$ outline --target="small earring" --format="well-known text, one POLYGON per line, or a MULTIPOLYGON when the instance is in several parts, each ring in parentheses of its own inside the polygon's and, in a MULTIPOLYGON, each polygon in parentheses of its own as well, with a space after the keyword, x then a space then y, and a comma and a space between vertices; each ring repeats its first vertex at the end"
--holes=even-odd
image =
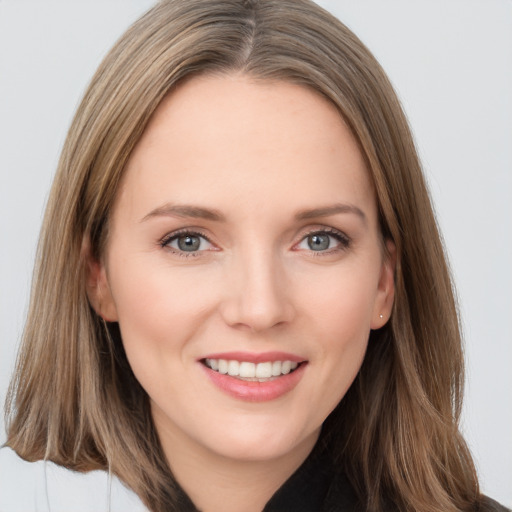
POLYGON ((380 313, 379 318, 382 319, 383 317, 382 313, 381 315, 380 313))

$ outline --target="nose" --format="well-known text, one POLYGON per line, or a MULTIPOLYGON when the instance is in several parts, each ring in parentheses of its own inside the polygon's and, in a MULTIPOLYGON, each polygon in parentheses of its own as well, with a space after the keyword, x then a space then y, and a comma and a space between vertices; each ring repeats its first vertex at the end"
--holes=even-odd
POLYGON ((232 327, 246 329, 252 332, 259 332, 288 323, 294 318, 294 309, 290 292, 287 286, 283 264, 278 255, 273 254, 271 250, 261 250, 256 248, 252 250, 233 258, 232 263, 226 271, 228 275, 225 282, 226 286, 221 312, 225 322, 232 327))

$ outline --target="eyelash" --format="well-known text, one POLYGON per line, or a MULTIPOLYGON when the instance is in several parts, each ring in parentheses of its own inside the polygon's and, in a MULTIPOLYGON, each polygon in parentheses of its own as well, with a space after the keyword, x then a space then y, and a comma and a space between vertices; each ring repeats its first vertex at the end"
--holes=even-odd
MULTIPOLYGON (((315 257, 320 257, 324 255, 329 255, 335 252, 347 250, 351 244, 351 239, 344 233, 333 228, 325 228, 321 229, 313 229, 303 235, 298 243, 293 246, 296 246, 312 235, 325 235, 333 237, 340 243, 340 247, 331 248, 323 251, 316 251, 310 250, 311 255, 315 257)), ((190 251, 190 252, 172 249, 169 244, 180 237, 185 236, 194 236, 202 238, 211 244, 213 244, 207 235, 201 232, 184 228, 184 229, 167 234, 159 241, 159 245, 163 248, 168 250, 177 256, 186 258, 193 257, 199 257, 202 251, 190 251)))

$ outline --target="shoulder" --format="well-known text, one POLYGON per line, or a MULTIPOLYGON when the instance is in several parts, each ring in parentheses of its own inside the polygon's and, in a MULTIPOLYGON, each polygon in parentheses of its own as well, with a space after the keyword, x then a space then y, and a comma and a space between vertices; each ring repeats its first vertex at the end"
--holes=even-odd
POLYGON ((10 448, 4 447, 0 449, 0 480, 2 491, 0 495, 0 512, 88 512, 99 512, 103 511, 122 512, 129 510, 135 512, 148 512, 137 496, 114 477, 110 480, 107 473, 103 471, 93 471, 86 473, 78 473, 52 463, 43 461, 29 462, 22 459, 10 448))

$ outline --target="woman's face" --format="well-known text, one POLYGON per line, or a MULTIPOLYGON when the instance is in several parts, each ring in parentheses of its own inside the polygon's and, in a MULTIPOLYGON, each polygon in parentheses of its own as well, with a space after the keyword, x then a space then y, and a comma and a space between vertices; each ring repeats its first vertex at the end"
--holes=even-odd
POLYGON ((375 195, 359 149, 334 106, 306 88, 281 82, 255 82, 244 76, 197 77, 181 85, 160 105, 129 161, 112 214, 105 260, 95 266, 97 308, 105 318, 119 322, 126 354, 135 375, 150 397, 154 421, 164 444, 180 443, 232 459, 259 460, 276 458, 315 441, 324 420, 345 394, 361 366, 371 329, 379 328, 388 320, 393 294, 393 264, 385 258, 379 233, 375 195))

